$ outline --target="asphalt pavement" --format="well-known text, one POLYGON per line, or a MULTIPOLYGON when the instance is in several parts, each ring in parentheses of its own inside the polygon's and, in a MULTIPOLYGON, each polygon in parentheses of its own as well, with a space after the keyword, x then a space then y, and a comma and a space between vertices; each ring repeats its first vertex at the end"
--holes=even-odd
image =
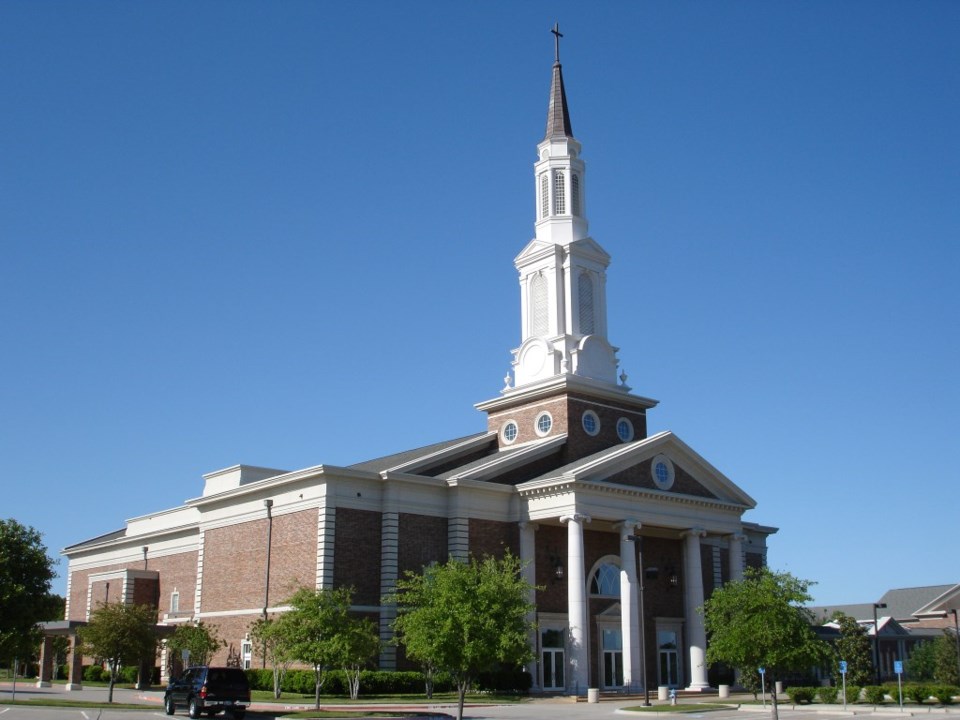
MULTIPOLYGON (((569 698, 541 698, 522 703, 500 704, 470 704, 465 707, 464 716, 473 720, 585 720, 625 720, 625 716, 663 720, 669 717, 686 720, 707 717, 711 720, 765 720, 770 714, 770 706, 748 704, 726 710, 698 712, 694 710, 679 717, 676 713, 662 712, 636 714, 624 709, 641 705, 642 698, 604 697, 597 703, 577 702, 569 698)), ((936 720, 960 720, 960 706, 941 707, 908 705, 902 714, 897 706, 888 705, 877 707, 862 705, 844 707, 815 704, 795 707, 789 704, 780 704, 779 709, 780 720, 849 720, 853 716, 878 720, 914 717, 936 720)), ((4 705, 13 695, 13 685, 9 682, 0 683, 0 720, 92 720, 109 715, 110 720, 127 720, 126 716, 145 718, 142 712, 105 708, 102 713, 96 709, 30 707, 4 705)), ((58 697, 65 699, 106 703, 108 688, 87 686, 79 690, 67 691, 61 683, 48 688, 38 688, 29 681, 17 681, 16 700, 58 697)), ((419 704, 399 704, 329 705, 324 709, 348 708, 351 712, 364 711, 381 713, 393 710, 405 712, 418 711, 437 716, 456 716, 456 703, 425 703, 419 704)), ((142 691, 119 687, 114 689, 114 703, 147 705, 156 709, 156 715, 163 717, 163 688, 142 691)), ((297 710, 313 708, 312 702, 302 703, 253 703, 247 717, 254 720, 259 711, 297 710)), ((734 696, 728 702, 734 703, 752 701, 752 695, 734 696)), ((694 704, 694 699, 685 696, 680 702, 685 705, 694 704)), ((702 702, 717 702, 716 696, 706 695, 702 702)), ((177 720, 186 719, 186 712, 178 712, 177 720)))

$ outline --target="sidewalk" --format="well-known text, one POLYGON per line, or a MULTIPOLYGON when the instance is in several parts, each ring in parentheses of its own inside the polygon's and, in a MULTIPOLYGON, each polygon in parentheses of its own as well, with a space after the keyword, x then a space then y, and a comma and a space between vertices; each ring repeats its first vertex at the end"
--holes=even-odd
MULTIPOLYGON (((624 718, 625 708, 639 706, 643 703, 643 696, 627 697, 603 694, 598 704, 563 696, 536 698, 517 704, 497 704, 469 703, 465 704, 465 715, 500 720, 595 720, 604 716, 624 718)), ((779 703, 781 720, 804 717, 818 720, 843 719, 870 716, 884 720, 893 718, 928 717, 932 720, 960 720, 960 706, 906 705, 902 714, 898 706, 849 705, 846 710, 840 705, 813 704, 797 706, 779 703)), ((679 704, 692 706, 694 717, 703 718, 708 712, 698 713, 694 707, 700 703, 731 704, 730 710, 709 711, 709 717, 718 720, 740 716, 746 720, 757 720, 771 713, 771 705, 753 704, 752 694, 737 694, 721 701, 713 694, 697 698, 683 697, 679 704)), ((16 700, 47 697, 106 703, 108 692, 106 687, 86 686, 79 690, 68 691, 62 683, 46 688, 36 688, 35 681, 18 680, 16 687, 16 700)), ((323 709, 348 709, 352 712, 421 712, 427 714, 456 716, 456 702, 423 702, 413 704, 381 703, 374 702, 361 704, 321 703, 323 709)), ((144 691, 115 687, 114 703, 147 705, 162 710, 164 690, 160 687, 144 691)), ((254 702, 250 710, 280 712, 313 709, 314 703, 308 701, 293 703, 254 702)), ((691 715, 668 711, 669 702, 653 701, 654 707, 661 706, 665 712, 636 713, 640 717, 655 717, 661 720, 669 715, 681 720, 691 715)), ((0 682, 0 701, 10 700, 13 689, 13 682, 0 682)))

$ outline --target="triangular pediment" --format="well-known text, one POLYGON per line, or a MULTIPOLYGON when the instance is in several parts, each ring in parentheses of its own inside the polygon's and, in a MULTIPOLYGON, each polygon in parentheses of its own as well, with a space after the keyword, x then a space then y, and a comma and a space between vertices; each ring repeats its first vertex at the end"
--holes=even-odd
MULTIPOLYGON (((568 251, 578 256, 586 258, 605 266, 610 263, 611 257, 596 241, 589 237, 577 240, 567 246, 568 251)), ((539 258, 556 252, 557 244, 534 238, 523 249, 514 260, 515 265, 522 265, 539 258)))
POLYGON ((663 432, 647 438, 613 447, 577 461, 537 479, 539 483, 560 480, 567 482, 606 484, 630 487, 660 495, 666 499, 672 496, 692 497, 738 505, 747 509, 755 507, 756 501, 670 431, 663 432))

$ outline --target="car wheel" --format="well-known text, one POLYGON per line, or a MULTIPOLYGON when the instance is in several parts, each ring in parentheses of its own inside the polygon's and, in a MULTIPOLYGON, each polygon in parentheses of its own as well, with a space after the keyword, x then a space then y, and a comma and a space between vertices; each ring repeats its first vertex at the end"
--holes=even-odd
POLYGON ((164 705, 165 709, 165 713, 168 715, 175 715, 175 704, 173 700, 172 696, 166 696, 164 705))
POLYGON ((245 714, 245 710, 241 709, 239 710, 233 710, 232 713, 234 720, 243 720, 245 714))
POLYGON ((192 698, 189 703, 188 710, 189 717, 196 720, 200 717, 202 711, 200 706, 196 698, 192 698))

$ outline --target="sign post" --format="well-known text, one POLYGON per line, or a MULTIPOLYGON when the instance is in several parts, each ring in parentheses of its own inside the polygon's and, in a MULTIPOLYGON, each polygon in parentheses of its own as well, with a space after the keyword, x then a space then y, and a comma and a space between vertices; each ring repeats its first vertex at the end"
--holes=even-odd
POLYGON ((847 665, 847 661, 841 660, 839 663, 839 667, 842 678, 843 704, 844 712, 847 708, 846 693, 846 683, 847 665))
POLYGON ((903 699, 902 684, 903 662, 897 659, 894 663, 894 670, 898 678, 898 693, 900 709, 901 714, 903 711, 903 699))
POLYGON ((759 667, 758 670, 761 677, 761 690, 763 707, 765 708, 765 667, 759 667))

